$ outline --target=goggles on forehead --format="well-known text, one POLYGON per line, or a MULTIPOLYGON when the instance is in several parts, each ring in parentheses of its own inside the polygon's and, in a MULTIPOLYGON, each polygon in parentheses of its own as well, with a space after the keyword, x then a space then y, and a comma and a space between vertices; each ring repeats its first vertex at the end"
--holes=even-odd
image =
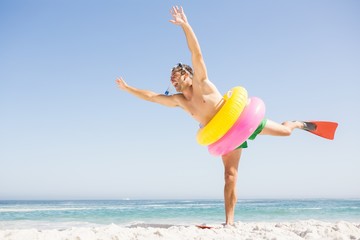
POLYGON ((181 75, 182 74, 184 74, 183 71, 188 72, 188 70, 186 70, 185 66, 181 63, 179 63, 175 65, 171 70, 171 72, 176 71, 182 71, 181 75))

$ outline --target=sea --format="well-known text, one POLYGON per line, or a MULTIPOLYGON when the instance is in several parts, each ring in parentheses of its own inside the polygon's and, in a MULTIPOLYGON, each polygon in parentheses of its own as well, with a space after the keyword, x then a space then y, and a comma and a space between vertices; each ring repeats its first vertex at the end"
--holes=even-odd
MULTIPOLYGON (((123 200, 84 200, 18 201, 14 200, 8 201, 0 201, 0 230, 9 229, 26 229, 30 228, 43 229, 64 229, 72 227, 95 227, 104 225, 115 224, 123 226, 140 226, 145 224, 154 225, 168 225, 219 224, 224 223, 224 200, 137 200, 125 199, 123 200)), ((309 219, 332 222, 337 221, 360 222, 360 199, 354 199, 244 199, 238 201, 236 208, 235 221, 244 222, 289 222, 309 219)))

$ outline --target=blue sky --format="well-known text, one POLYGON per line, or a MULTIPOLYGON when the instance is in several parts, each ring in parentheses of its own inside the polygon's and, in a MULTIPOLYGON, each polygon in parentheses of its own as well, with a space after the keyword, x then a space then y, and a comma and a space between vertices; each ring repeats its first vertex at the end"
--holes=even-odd
POLYGON ((111 199, 136 198, 223 198, 223 168, 221 159, 209 155, 206 148, 197 145, 195 137, 198 124, 180 109, 165 107, 140 100, 118 89, 115 83, 115 78, 122 75, 129 85, 162 93, 168 86, 171 67, 178 62, 189 63, 190 57, 182 30, 168 21, 171 17, 169 11, 173 4, 182 5, 199 39, 211 81, 223 92, 237 85, 245 86, 250 95, 262 98, 267 106, 267 118, 280 122, 287 120, 328 120, 340 122, 335 141, 328 141, 303 131, 297 131, 289 138, 259 136, 243 153, 239 169, 238 198, 294 198, 312 197, 360 198, 360 160, 357 150, 359 139, 358 120, 360 116, 357 85, 360 79, 360 1, 284 1, 159 1, 48 1, 6 0, 0 2, 0 199, 111 199))

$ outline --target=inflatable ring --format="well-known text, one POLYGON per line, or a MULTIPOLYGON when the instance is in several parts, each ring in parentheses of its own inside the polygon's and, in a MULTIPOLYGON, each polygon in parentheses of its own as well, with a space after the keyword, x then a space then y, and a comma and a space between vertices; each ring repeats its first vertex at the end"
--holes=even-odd
POLYGON ((224 136, 214 143, 208 146, 208 149, 211 154, 216 156, 223 155, 233 150, 247 140, 251 136, 263 119, 265 115, 265 104, 260 98, 252 97, 243 111, 240 116, 235 123, 231 128, 224 136))
POLYGON ((199 130, 197 134, 197 142, 201 145, 208 145, 214 143, 227 133, 227 132, 234 124, 239 117, 245 106, 247 102, 248 95, 246 89, 242 87, 234 87, 226 94, 224 96, 225 103, 212 119, 210 120, 208 124, 199 130))

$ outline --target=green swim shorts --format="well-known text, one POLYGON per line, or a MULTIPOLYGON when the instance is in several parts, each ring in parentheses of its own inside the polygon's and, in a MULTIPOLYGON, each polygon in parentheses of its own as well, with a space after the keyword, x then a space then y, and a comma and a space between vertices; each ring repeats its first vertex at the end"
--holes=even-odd
MULTIPOLYGON (((266 124, 267 120, 265 117, 261 122, 257 128, 253 133, 248 139, 250 140, 254 140, 259 133, 263 130, 266 124)), ((245 142, 241 144, 241 145, 236 148, 237 149, 242 148, 246 148, 248 147, 247 142, 246 140, 245 142)))

